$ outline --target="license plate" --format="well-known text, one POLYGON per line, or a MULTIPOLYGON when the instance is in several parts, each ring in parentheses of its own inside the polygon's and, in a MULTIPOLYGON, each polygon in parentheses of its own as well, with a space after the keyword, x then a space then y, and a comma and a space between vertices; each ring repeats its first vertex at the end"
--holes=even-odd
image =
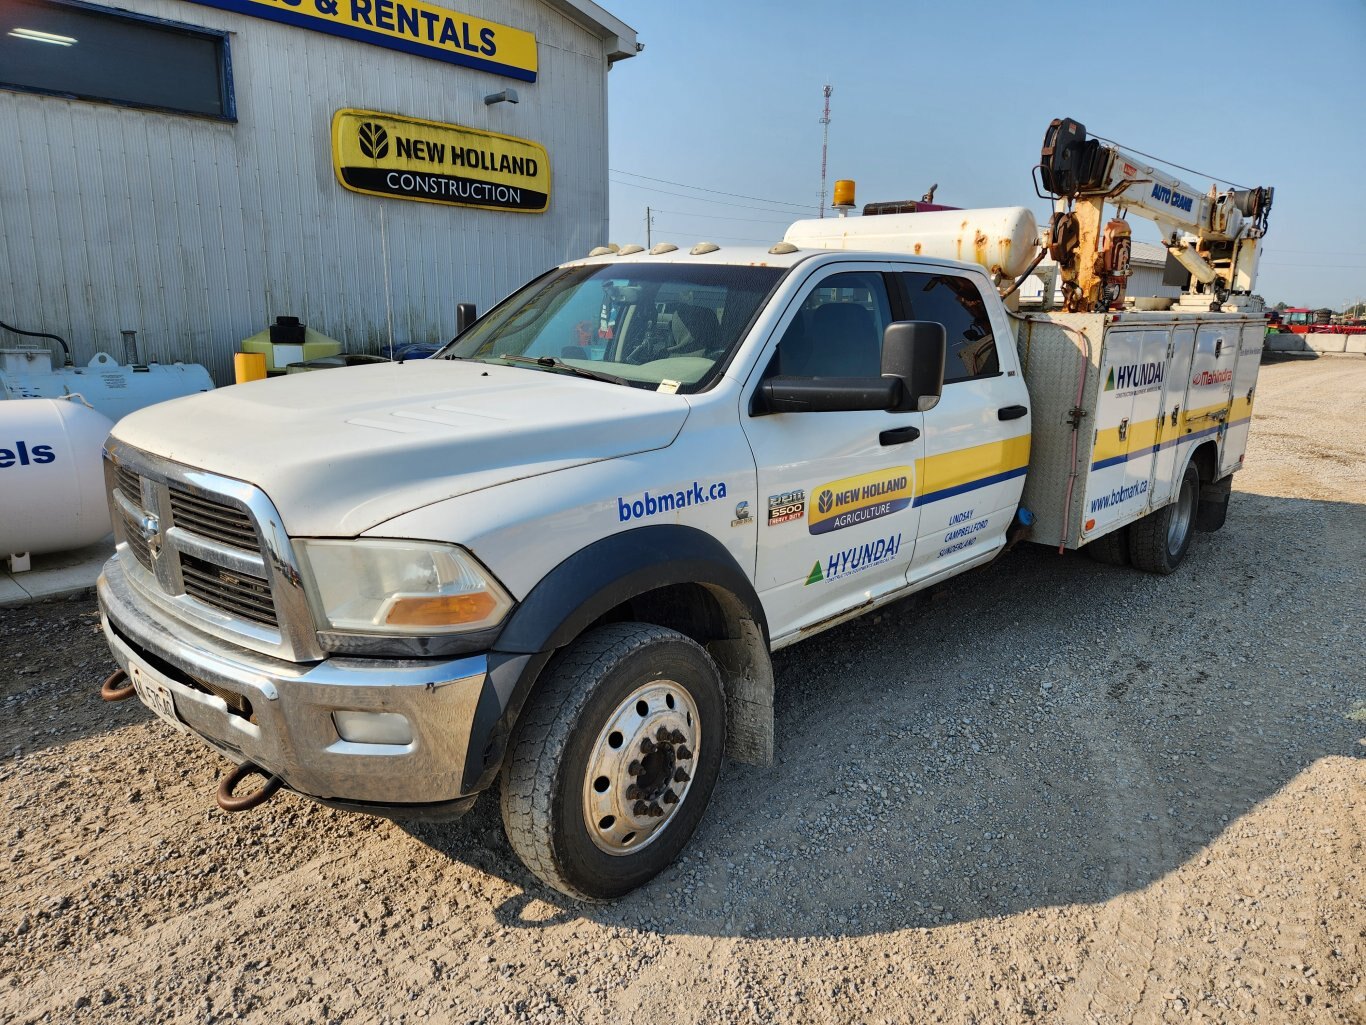
POLYGON ((158 679, 153 671, 130 660, 128 671, 137 695, 143 704, 153 711, 158 717, 182 732, 189 732, 177 715, 171 689, 158 679))

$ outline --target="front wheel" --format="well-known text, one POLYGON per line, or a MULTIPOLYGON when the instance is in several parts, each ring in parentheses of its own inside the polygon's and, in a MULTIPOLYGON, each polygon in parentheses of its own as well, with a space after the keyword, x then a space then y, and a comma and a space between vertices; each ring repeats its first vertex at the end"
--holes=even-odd
POLYGON ((719 773, 725 742, 725 701, 717 667, 701 646, 678 632, 647 624, 619 622, 589 631, 558 655, 521 718, 502 772, 501 809, 505 830, 515 854, 545 883, 578 900, 608 900, 622 895, 650 880, 677 856, 698 826, 719 773))
POLYGON ((1174 572, 1183 560, 1191 543, 1199 506, 1200 478, 1197 468, 1192 464, 1188 463, 1173 502, 1130 525, 1130 554, 1133 566, 1144 571, 1164 575, 1174 572))

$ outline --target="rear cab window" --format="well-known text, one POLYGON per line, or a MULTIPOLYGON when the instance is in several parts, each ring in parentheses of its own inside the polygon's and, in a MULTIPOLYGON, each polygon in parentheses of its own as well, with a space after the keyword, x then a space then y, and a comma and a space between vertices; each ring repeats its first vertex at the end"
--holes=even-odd
POLYGON ((900 276, 908 308, 907 319, 940 323, 945 326, 947 347, 945 367, 945 384, 995 376, 1001 373, 996 343, 987 305, 976 283, 968 278, 952 274, 917 272, 903 272, 900 276))

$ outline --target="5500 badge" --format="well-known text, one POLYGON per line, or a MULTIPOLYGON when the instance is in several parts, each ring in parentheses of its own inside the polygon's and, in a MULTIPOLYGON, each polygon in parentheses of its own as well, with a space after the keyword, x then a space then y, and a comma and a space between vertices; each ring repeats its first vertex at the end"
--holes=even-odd
POLYGON ((547 210, 551 183, 547 151, 536 142, 465 127, 367 110, 345 109, 337 111, 332 121, 332 145, 335 174, 342 187, 364 194, 494 210, 535 213, 547 210))

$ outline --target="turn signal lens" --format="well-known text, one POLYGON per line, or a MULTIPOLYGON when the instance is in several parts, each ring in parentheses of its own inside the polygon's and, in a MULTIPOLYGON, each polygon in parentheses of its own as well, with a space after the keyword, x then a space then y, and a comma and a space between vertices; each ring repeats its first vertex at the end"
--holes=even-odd
POLYGON ((394 598, 385 618, 385 624, 392 626, 442 628, 448 629, 459 625, 481 623, 489 620, 498 605, 495 599, 488 591, 464 594, 433 596, 403 596, 394 598))

